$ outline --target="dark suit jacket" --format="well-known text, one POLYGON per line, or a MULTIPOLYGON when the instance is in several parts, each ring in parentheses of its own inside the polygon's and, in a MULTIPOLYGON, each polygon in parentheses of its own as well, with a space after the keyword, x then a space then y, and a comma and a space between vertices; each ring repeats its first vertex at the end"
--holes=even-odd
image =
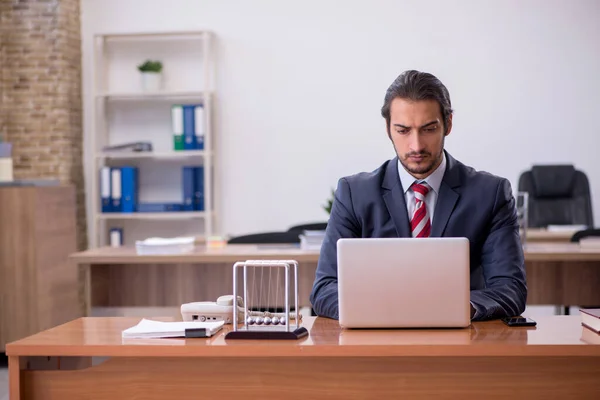
MULTIPOLYGON (((519 236, 515 204, 509 180, 483 172, 479 172, 459 162, 446 153, 447 165, 436 204, 431 233, 431 237, 467 237, 470 242, 470 299, 476 311, 473 320, 484 320, 519 315, 525 308, 527 293, 523 251, 519 236)), ((339 238, 411 237, 411 233, 404 192, 399 178, 397 166, 398 158, 393 158, 371 173, 360 173, 339 180, 318 263, 315 280, 310 298, 315 314, 338 319, 337 257, 336 243, 339 238)))

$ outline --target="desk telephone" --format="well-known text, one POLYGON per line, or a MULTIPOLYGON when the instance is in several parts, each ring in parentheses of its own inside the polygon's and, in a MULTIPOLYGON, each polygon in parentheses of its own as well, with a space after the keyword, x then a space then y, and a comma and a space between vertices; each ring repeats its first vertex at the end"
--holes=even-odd
MULTIPOLYGON (((233 303, 234 295, 225 295, 219 297, 215 303, 209 301, 185 303, 181 305, 181 314, 184 321, 224 321, 225 324, 231 324, 233 321, 233 303)), ((284 317, 286 313, 276 313, 265 311, 248 310, 248 316, 275 317, 284 317)), ((238 321, 243 322, 245 310, 243 298, 237 295, 237 303, 238 321)), ((295 313, 290 311, 289 315, 290 319, 295 319, 295 313)), ((300 313, 298 318, 303 319, 300 313)))

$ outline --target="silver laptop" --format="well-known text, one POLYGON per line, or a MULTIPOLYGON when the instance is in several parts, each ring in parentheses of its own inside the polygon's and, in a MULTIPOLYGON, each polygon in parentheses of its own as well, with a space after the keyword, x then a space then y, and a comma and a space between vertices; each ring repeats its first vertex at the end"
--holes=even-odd
POLYGON ((470 323, 470 282, 469 243, 467 238, 370 238, 354 239, 344 238, 337 241, 339 312, 339 324, 345 328, 436 328, 467 327, 470 323))

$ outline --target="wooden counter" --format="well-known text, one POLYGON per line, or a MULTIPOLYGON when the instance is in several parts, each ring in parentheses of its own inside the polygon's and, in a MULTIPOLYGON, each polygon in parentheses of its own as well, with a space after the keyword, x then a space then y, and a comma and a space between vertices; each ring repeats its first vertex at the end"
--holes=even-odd
MULTIPOLYGON (((91 315, 91 307, 178 307, 183 303, 195 301, 215 301, 217 297, 231 292, 232 272, 233 263, 249 259, 294 259, 300 262, 299 273, 300 306, 310 306, 309 297, 319 256, 319 251, 305 251, 293 246, 279 245, 229 245, 213 250, 200 245, 192 253, 180 255, 150 256, 137 255, 135 249, 130 247, 116 248, 105 247, 72 254, 70 258, 75 267, 81 270, 84 284, 82 301, 86 307, 84 315, 91 315)), ((525 252, 528 286, 528 304, 557 305, 600 305, 600 293, 597 289, 600 278, 600 248, 582 248, 576 243, 540 243, 527 243, 525 252)))
POLYGON ((273 341, 225 340, 226 329, 211 339, 188 339, 122 340, 121 331, 138 323, 139 318, 83 318, 7 345, 11 399, 117 398, 142 398, 147 399, 190 398, 201 392, 203 396, 217 396, 221 400, 241 397, 266 399, 371 398, 414 398, 479 396, 492 397, 512 396, 516 387, 520 398, 590 398, 600 392, 600 336, 582 327, 580 316, 561 316, 540 318, 535 328, 510 328, 498 321, 477 322, 467 329, 412 330, 342 330, 334 320, 304 316, 303 324, 309 331, 309 337, 296 341, 273 341), (89 357, 110 357, 98 365, 90 366, 89 357))

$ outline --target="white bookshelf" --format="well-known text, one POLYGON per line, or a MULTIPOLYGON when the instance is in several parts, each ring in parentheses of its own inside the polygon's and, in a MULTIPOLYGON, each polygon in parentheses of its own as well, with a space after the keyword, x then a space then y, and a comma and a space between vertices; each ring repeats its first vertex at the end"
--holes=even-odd
POLYGON ((98 218, 102 220, 109 220, 113 219, 120 220, 185 220, 195 218, 206 218, 207 213, 199 211, 195 212, 187 212, 184 211, 180 212, 172 212, 154 213, 148 212, 126 213, 120 215, 117 213, 99 213, 98 218))
POLYGON ((216 201, 215 140, 212 121, 214 102, 214 70, 212 48, 213 35, 206 31, 192 32, 147 32, 120 34, 99 34, 94 37, 93 90, 92 138, 93 158, 89 162, 93 164, 91 201, 93 217, 91 221, 93 234, 90 247, 106 246, 111 227, 123 228, 125 245, 152 236, 193 235, 199 237, 218 235, 216 201), (204 165, 204 211, 111 213, 101 213, 100 170, 103 166, 125 166, 137 166, 139 173, 139 202, 182 203, 182 188, 181 167, 188 165, 204 165), (174 150, 170 108, 174 104, 199 104, 204 106, 204 150, 174 150), (143 90, 137 66, 148 59, 159 60, 163 63, 163 85, 161 90, 151 92, 143 90), (134 142, 147 141, 152 143, 152 152, 116 151, 103 151, 104 147, 134 142))
POLYGON ((124 92, 120 93, 118 92, 97 94, 96 97, 101 99, 105 99, 115 101, 135 101, 150 100, 167 101, 189 99, 200 101, 204 100, 205 93, 201 92, 189 92, 181 91, 177 92, 173 91, 165 91, 161 92, 133 93, 124 92))
POLYGON ((138 159, 145 158, 168 159, 185 159, 201 157, 208 157, 211 155, 211 151, 199 150, 190 150, 188 151, 166 151, 158 152, 154 151, 148 152, 123 152, 117 151, 97 153, 95 158, 102 159, 138 159))

